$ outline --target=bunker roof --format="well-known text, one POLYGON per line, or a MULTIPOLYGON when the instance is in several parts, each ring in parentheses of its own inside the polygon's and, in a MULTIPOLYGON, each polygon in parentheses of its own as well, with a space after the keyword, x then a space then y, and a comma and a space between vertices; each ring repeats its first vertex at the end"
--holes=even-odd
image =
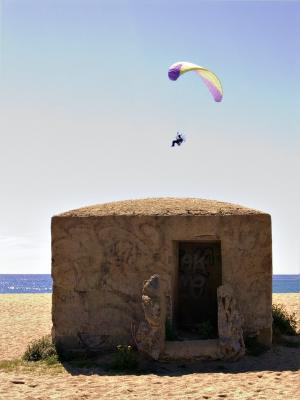
POLYGON ((239 205, 224 202, 194 198, 149 198, 145 199, 127 200, 94 205, 73 210, 57 215, 57 217, 91 217, 117 215, 120 216, 133 216, 137 215, 150 216, 170 216, 174 215, 189 216, 231 215, 243 215, 264 214, 266 213, 239 205))

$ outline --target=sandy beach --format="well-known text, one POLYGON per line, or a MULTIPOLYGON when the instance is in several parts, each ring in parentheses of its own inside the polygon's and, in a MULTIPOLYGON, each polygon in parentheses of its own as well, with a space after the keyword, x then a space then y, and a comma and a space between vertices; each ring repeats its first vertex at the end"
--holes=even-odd
MULTIPOLYGON (((129 399, 222 399, 266 399, 271 400, 298 399, 300 391, 300 349, 278 346, 258 357, 248 356, 236 363, 223 362, 183 364, 164 364, 156 367, 151 373, 131 374, 118 374, 108 373, 103 370, 38 367, 15 367, 12 371, 5 368, 0 369, 0 399, 129 399)), ((0 295, 0 360, 8 360, 20 357, 30 341, 50 333, 51 327, 51 294, 14 294, 12 295, 0 295)), ((299 294, 273 294, 273 302, 284 304, 290 312, 296 312, 299 316, 300 304, 299 294)))

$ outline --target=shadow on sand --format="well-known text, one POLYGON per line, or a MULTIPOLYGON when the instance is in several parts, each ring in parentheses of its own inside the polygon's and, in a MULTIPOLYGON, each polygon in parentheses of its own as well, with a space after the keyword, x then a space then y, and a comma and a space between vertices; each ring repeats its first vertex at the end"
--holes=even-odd
POLYGON ((298 371, 300 368, 300 349, 280 346, 274 346, 273 348, 257 357, 247 355, 243 359, 234 362, 224 361, 200 361, 188 362, 184 361, 172 362, 158 362, 142 359, 139 360, 139 366, 133 370, 115 370, 110 367, 113 358, 113 354, 102 356, 85 360, 75 360, 62 363, 65 369, 72 375, 104 375, 108 376, 121 375, 140 375, 153 374, 159 376, 180 376, 197 373, 223 373, 233 374, 251 372, 276 371, 280 372, 287 371, 298 371))

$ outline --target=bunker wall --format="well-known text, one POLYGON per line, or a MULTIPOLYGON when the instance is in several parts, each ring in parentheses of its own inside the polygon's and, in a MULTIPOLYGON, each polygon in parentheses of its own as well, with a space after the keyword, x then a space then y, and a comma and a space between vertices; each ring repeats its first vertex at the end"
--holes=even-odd
POLYGON ((172 319, 177 283, 178 260, 177 255, 177 241, 221 241, 222 261, 222 282, 230 285, 234 290, 239 307, 244 319, 244 331, 248 334, 258 333, 262 342, 270 345, 272 320, 271 312, 272 290, 272 269, 271 224, 270 216, 265 214, 254 215, 208 216, 116 216, 86 217, 52 217, 52 273, 54 285, 53 290, 53 332, 56 342, 66 349, 87 348, 98 350, 103 348, 132 342, 132 331, 143 315, 141 303, 141 294, 143 282, 157 272, 163 281, 169 303, 167 312, 172 319))

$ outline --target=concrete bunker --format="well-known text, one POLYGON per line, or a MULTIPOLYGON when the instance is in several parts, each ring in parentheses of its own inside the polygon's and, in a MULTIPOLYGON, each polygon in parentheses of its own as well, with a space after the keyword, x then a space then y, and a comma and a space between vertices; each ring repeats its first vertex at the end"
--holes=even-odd
POLYGON ((53 336, 58 347, 68 352, 107 351, 120 344, 131 344, 154 359, 177 358, 236 359, 245 353, 244 337, 255 336, 260 343, 270 347, 272 338, 272 268, 271 219, 269 215, 256 210, 228 203, 207 200, 162 198, 124 201, 97 205, 70 211, 52 218, 53 336), (167 326, 179 337, 170 341, 166 335, 167 326), (203 329, 210 333, 203 339, 203 329))

